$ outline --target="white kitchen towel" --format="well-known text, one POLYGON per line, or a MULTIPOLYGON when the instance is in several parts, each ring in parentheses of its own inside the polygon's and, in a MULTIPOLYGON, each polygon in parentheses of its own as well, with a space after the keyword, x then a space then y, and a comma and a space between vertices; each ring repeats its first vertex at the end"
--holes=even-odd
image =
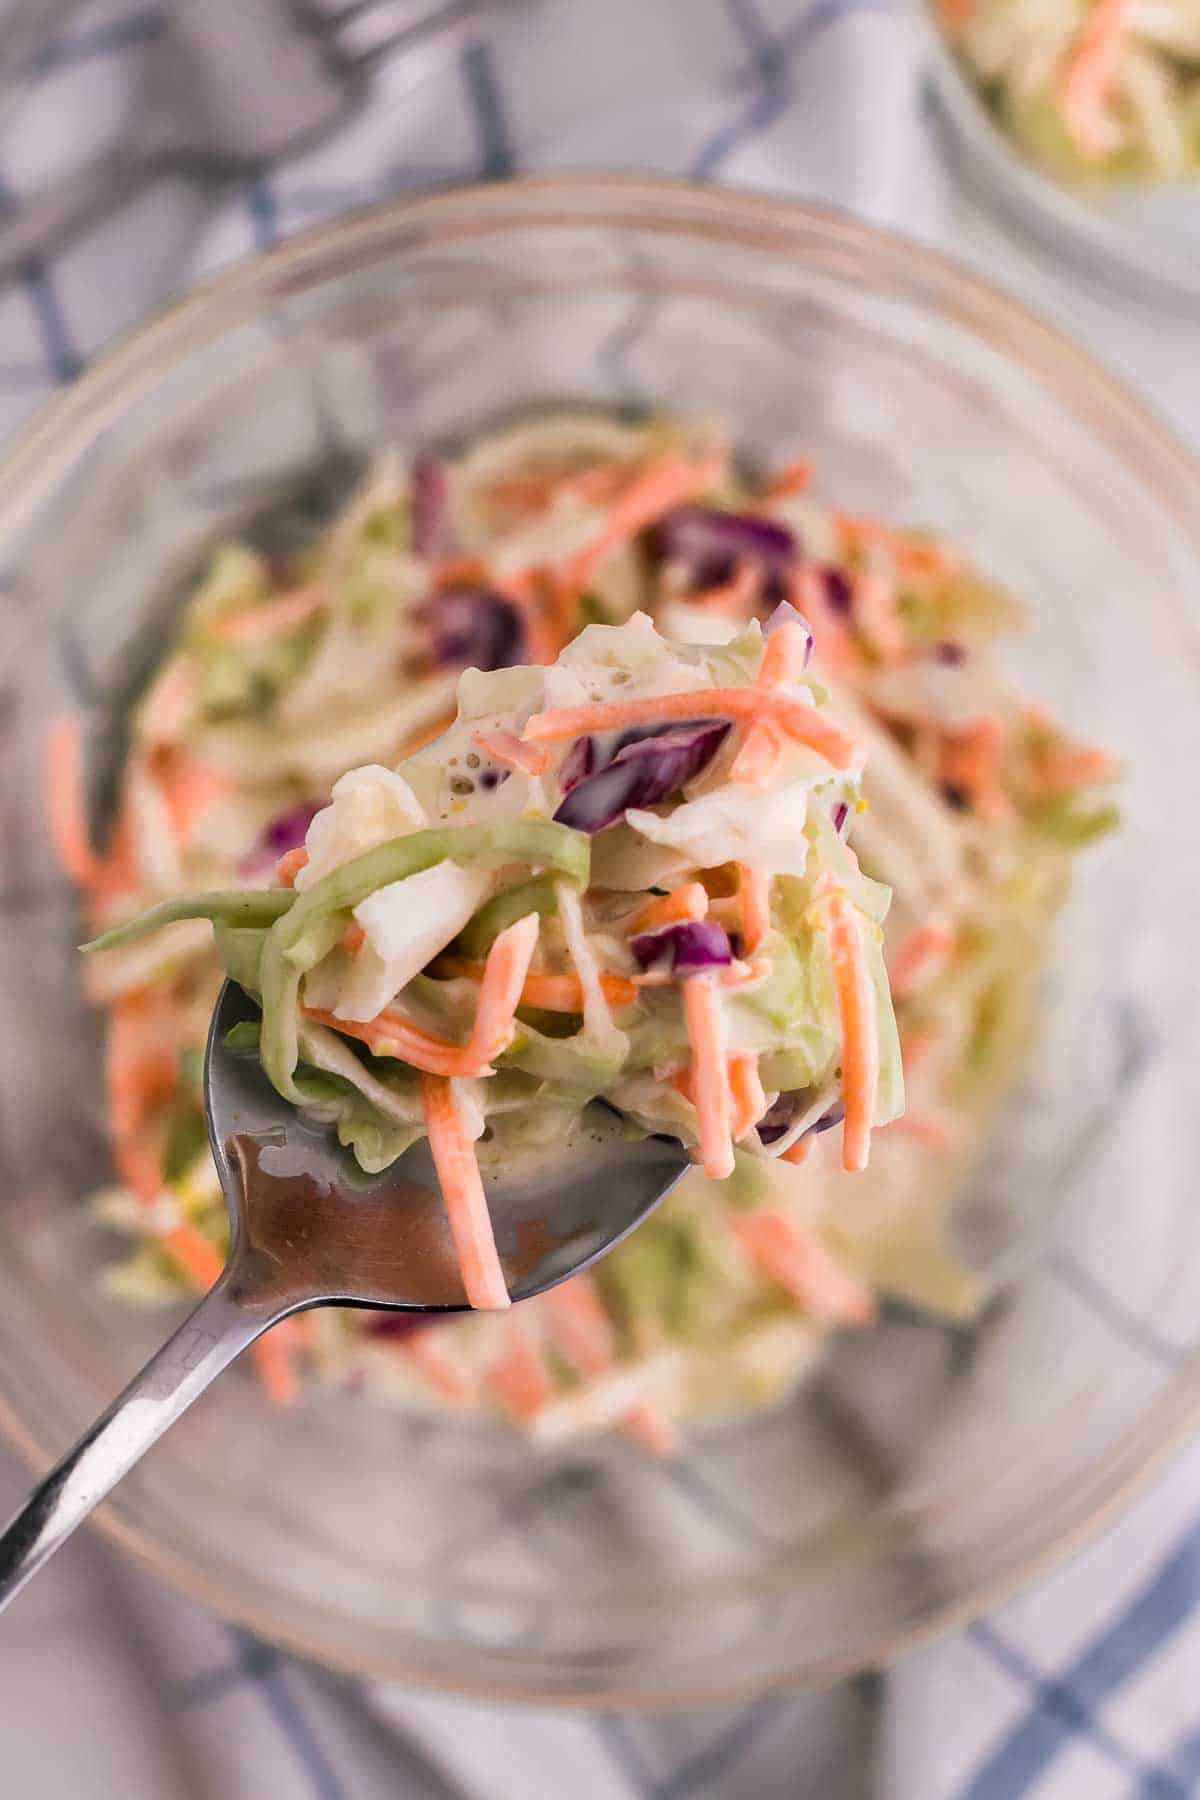
MULTIPOLYGON (((1098 1544, 989 1619, 910 1658, 885 1677, 868 1677, 823 1696, 769 1697, 740 1708, 661 1720, 541 1713, 348 1684, 248 1639, 85 1542, 71 1546, 5 1618, 0 1728, 6 1747, 6 1789, 24 1800, 153 1800, 370 1799, 551 1800, 570 1790, 596 1800, 1110 1800, 1177 1800, 1200 1793, 1200 1450, 1194 1450, 1098 1544)), ((1033 263, 964 205, 944 179, 929 122, 917 42, 901 0, 505 0, 483 40, 414 92, 385 64, 362 111, 335 137, 266 177, 217 192, 166 181, 0 294, 0 431, 9 429, 119 331, 194 277, 326 217, 386 196, 541 167, 648 167, 835 202, 974 259, 1059 317, 1141 385, 1200 442, 1200 326, 1134 319, 1033 263)), ((139 65, 162 26, 159 7, 126 5, 82 10, 27 69, 28 97, 0 132, 0 195, 13 203, 48 172, 99 152, 134 104, 139 65)), ((1079 1295, 1137 1353, 1175 1355, 1101 1287, 1079 1295)), ((15 1501, 22 1476, 6 1463, 0 1490, 15 1501)))

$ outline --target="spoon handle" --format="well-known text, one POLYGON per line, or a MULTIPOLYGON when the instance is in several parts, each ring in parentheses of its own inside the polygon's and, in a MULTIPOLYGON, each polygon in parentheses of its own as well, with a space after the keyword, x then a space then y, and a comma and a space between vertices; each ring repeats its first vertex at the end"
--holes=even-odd
POLYGON ((219 1374, 273 1322, 279 1314, 244 1305, 232 1295, 229 1269, 181 1326, 32 1493, 0 1537, 0 1610, 4 1607, 149 1448, 219 1374))

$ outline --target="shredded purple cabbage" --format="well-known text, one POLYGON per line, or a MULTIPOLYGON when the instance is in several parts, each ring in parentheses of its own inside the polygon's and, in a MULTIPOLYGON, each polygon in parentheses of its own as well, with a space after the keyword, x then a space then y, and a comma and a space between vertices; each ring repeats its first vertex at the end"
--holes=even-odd
POLYGON ((853 610, 854 600, 853 582, 848 574, 835 564, 820 565, 817 574, 823 584, 827 603, 834 614, 844 617, 849 616, 853 610))
POLYGON ((594 738, 585 735, 574 742, 563 764, 560 776, 564 795, 569 792, 585 778, 593 773, 596 759, 596 747, 594 738))
POLYGON ((523 659, 524 637, 520 615, 513 603, 500 593, 484 587, 454 586, 435 592, 423 608, 423 615, 430 628, 434 661, 438 668, 474 667, 485 672, 512 666, 523 659))
POLYGON ((844 1120, 844 1104, 838 1100, 810 1129, 813 1134, 820 1134, 832 1128, 844 1120))
POLYGON ((967 661, 968 653, 966 646, 959 642, 947 640, 938 643, 934 646, 933 655, 935 660, 948 666, 961 666, 967 661))
POLYGON ((849 809, 847 802, 837 802, 832 811, 832 820, 835 831, 840 835, 848 817, 849 809))
POLYGON ((668 958, 672 972, 681 974, 731 964, 732 950, 728 936, 720 925, 711 920, 692 920, 669 925, 659 930, 641 934, 630 940, 630 948, 635 959, 643 970, 668 958))
POLYGON ((264 827, 251 850, 239 861, 238 872, 244 878, 252 878, 273 867, 280 857, 304 844, 309 826, 321 807, 311 803, 303 803, 289 809, 272 820, 264 827))
POLYGON ((427 1313, 411 1313, 400 1311, 368 1312, 368 1330, 370 1335, 377 1338, 395 1340, 407 1338, 414 1333, 428 1328, 432 1321, 427 1313))
POLYGON ((802 549, 795 534, 779 521, 756 514, 733 512, 694 503, 673 508, 658 521, 650 537, 651 551, 662 560, 676 563, 686 568, 691 585, 696 591, 730 582, 740 563, 756 565, 773 588, 794 567, 802 549))
MULTIPOLYGON (((665 727, 639 728, 623 734, 609 760, 599 770, 574 781, 554 815, 555 821, 594 835, 618 822, 628 808, 653 806, 695 777, 709 763, 730 728, 728 720, 698 720, 665 727)), ((593 758, 597 753, 596 740, 591 740, 593 758)), ((575 754, 574 747, 568 757, 568 766, 575 754)))
POLYGON ((413 551, 419 556, 432 559, 451 555, 456 547, 449 507, 450 477, 447 465, 435 457, 425 456, 414 461, 411 474, 411 542, 413 551))
MULTIPOLYGON (((766 1147, 783 1137, 798 1117, 812 1101, 811 1089, 802 1089, 782 1093, 758 1122, 757 1131, 761 1143, 766 1147)), ((838 1101, 804 1133, 804 1137, 824 1132, 841 1122, 844 1116, 843 1102, 838 1101)))

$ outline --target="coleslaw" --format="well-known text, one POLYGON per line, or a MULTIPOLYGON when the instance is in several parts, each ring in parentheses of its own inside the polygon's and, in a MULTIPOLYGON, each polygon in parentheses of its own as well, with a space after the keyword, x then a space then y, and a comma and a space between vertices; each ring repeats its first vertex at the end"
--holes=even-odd
POLYGON ((456 1156, 476 1129, 535 1131, 589 1091, 608 1093, 647 1128, 678 1131, 707 1161, 603 1265, 519 1309, 431 1323, 329 1310, 288 1322, 263 1339, 262 1373, 276 1399, 292 1399, 306 1380, 353 1384, 402 1405, 497 1413, 544 1441, 620 1428, 657 1452, 671 1451, 681 1425, 770 1403, 793 1387, 834 1328, 867 1324, 881 1292, 965 1318, 983 1295, 949 1241, 950 1203, 1021 1049, 1042 942, 1077 849, 1112 826, 1112 761, 1006 690, 992 648, 1020 611, 942 542, 825 503, 803 461, 747 481, 718 429, 563 413, 490 433, 453 457, 383 458, 318 541, 284 564, 245 542, 218 548, 184 608, 173 646, 136 709, 119 805, 102 851, 84 830, 77 741, 65 726, 51 744, 50 822, 97 933, 125 927, 149 906, 185 899, 160 931, 115 942, 84 964, 88 993, 108 1011, 107 1087, 117 1180, 96 1206, 135 1246, 109 1279, 129 1299, 147 1303, 212 1281, 226 1222, 203 1132, 199 1058, 222 966, 187 897, 220 891, 219 955, 234 978, 263 993, 264 948, 307 903, 306 1044, 333 1067, 268 1046, 276 1072, 331 1115, 366 1167, 382 1167, 429 1122, 423 1081, 455 1100, 448 1133, 456 1156), (374 869, 368 889, 323 917, 310 900, 380 844, 519 824, 540 783, 539 838, 476 860, 440 856, 421 870, 374 869), (841 1164, 862 1159, 864 1110, 843 1093, 847 1022, 863 1042, 864 987, 844 1015, 833 968, 856 968, 859 938, 872 947, 877 1127, 897 1110, 902 1061, 909 1108, 878 1132, 869 1168, 850 1180, 841 1164), (461 1051, 477 1028, 514 1034, 481 1075, 372 1055, 357 1034, 413 966, 402 1024, 461 1051), (867 759, 861 781, 782 732, 774 706, 757 704, 752 725, 693 710, 692 692, 761 692, 765 670, 867 759), (682 705, 673 718, 585 720, 541 738, 531 720, 615 703, 682 705), (386 894, 395 881, 430 884, 413 920, 438 921, 437 941, 410 928, 386 894), (692 984, 688 961, 713 949, 743 985, 692 984), (697 1058, 709 1035, 716 988, 726 1054, 697 1058), (852 906, 811 916, 828 875, 852 906), (899 1030, 892 1040, 877 939, 880 929, 899 1030), (756 796, 750 807, 726 802, 735 784, 756 796))
POLYGON ((1066 178, 1180 181, 1200 174, 1200 15, 1193 0, 937 0, 941 24, 964 67, 1000 124, 1032 157, 1066 178))

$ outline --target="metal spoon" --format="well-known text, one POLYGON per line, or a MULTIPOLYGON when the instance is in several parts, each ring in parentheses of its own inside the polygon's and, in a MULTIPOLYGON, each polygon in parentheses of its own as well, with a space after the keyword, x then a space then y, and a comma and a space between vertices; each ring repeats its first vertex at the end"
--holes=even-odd
MULTIPOLYGON (((242 991, 226 981, 214 1012, 204 1063, 207 1128, 230 1218, 230 1255, 220 1280, 185 1322, 34 1491, 0 1538, 0 1608, 5 1605, 161 1435, 236 1357, 277 1321, 311 1307, 330 1304, 419 1312, 463 1311, 466 1302, 430 1157, 424 1144, 415 1146, 379 1177, 364 1177, 331 1133, 308 1124, 270 1086, 255 1055, 233 1053, 225 1042, 233 1026, 257 1013, 242 991)), ((501 1259, 512 1299, 531 1298, 602 1256, 648 1215, 688 1168, 687 1154, 674 1140, 628 1138, 617 1114, 592 1105, 572 1139, 504 1168, 480 1155, 501 1259)))

